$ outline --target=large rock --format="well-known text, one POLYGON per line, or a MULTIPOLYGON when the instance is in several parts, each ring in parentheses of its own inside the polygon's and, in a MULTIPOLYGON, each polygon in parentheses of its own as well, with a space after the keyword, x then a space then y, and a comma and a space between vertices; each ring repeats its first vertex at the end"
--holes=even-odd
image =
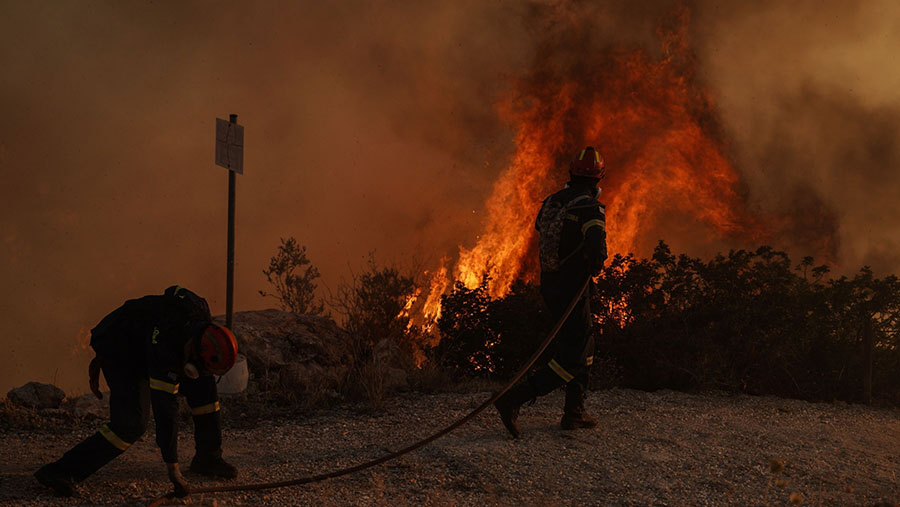
POLYGON ((66 398, 65 392, 61 389, 51 384, 47 384, 31 381, 20 387, 10 390, 7 394, 7 399, 13 403, 25 407, 37 409, 54 409, 59 408, 62 403, 66 398))
POLYGON ((385 388, 388 390, 406 389, 409 385, 407 372, 401 368, 391 367, 387 367, 385 382, 385 388))
POLYGON ((89 393, 66 401, 61 407, 74 416, 81 418, 104 418, 108 415, 109 397, 109 393, 105 392, 102 400, 96 398, 95 394, 89 393))
POLYGON ((373 358, 375 362, 383 367, 385 371, 385 389, 392 390, 403 389, 408 387, 408 376, 406 371, 401 368, 394 366, 401 355, 401 351, 395 342, 385 339, 383 339, 376 343, 373 352, 373 358))
MULTIPOLYGON (((274 383, 281 383, 284 387, 299 391, 311 389, 329 389, 338 386, 351 365, 351 340, 349 334, 329 318, 291 313, 273 309, 256 311, 238 312, 234 314, 232 329, 238 341, 238 351, 246 356, 251 375, 258 381, 274 383)), ((225 321, 221 316, 214 319, 221 325, 225 321)))

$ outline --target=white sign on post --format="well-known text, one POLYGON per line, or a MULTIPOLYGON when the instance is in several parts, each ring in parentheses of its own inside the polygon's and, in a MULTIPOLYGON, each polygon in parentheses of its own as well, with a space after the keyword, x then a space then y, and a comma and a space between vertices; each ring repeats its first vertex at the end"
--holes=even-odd
POLYGON ((242 161, 243 163, 243 146, 244 130, 243 126, 216 117, 216 137, 215 164, 224 167, 238 174, 243 174, 242 161))

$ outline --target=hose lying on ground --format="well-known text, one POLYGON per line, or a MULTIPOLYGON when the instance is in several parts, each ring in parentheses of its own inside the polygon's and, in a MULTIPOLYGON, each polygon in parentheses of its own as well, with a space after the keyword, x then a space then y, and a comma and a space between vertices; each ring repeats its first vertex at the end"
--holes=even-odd
MULTIPOLYGON (((354 466, 334 471, 282 481, 262 483, 230 485, 194 488, 188 488, 188 494, 221 492, 246 491, 278 488, 311 483, 354 473, 386 462, 418 449, 446 435, 469 421, 490 406, 522 378, 554 339, 586 289, 591 279, 589 276, 584 282, 569 304, 564 313, 548 335, 529 360, 509 382, 506 386, 465 416, 438 432, 405 448, 354 466)), ((170 493, 153 501, 149 506, 154 507, 161 505, 165 500, 174 498, 174 493, 170 493)))

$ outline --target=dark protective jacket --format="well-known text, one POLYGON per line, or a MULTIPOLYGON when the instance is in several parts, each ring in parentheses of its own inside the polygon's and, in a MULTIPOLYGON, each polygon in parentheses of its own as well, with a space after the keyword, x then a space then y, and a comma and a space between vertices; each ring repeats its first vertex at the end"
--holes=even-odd
MULTIPOLYGON (((607 257, 605 218, 605 206, 595 200, 595 184, 575 180, 568 183, 565 188, 547 197, 542 204, 542 209, 550 200, 562 203, 571 203, 572 209, 567 213, 560 239, 559 258, 568 260, 560 267, 559 276, 563 278, 575 278, 583 281, 589 274, 593 275, 598 273, 607 257)), ((536 222, 535 229, 539 228, 536 222)))
MULTIPOLYGON (((545 199, 543 206, 552 200, 565 205, 568 209, 559 239, 559 259, 566 259, 557 271, 541 271, 541 294, 554 320, 560 319, 588 276, 594 276, 599 272, 607 256, 605 222, 605 210, 602 204, 596 201, 596 187, 593 181, 581 181, 574 179, 564 188, 545 199)), ((583 399, 593 358, 594 341, 591 331, 592 318, 589 293, 584 293, 578 300, 557 334, 553 358, 547 365, 534 372, 528 380, 537 395, 544 395, 563 384, 567 384, 567 411, 577 412, 583 409, 583 399), (569 390, 573 392, 571 404, 569 390)))
POLYGON ((189 360, 186 344, 191 338, 196 337, 211 320, 209 308, 205 300, 188 290, 174 285, 162 295, 152 295, 128 301, 104 318, 92 331, 91 346, 101 359, 105 374, 124 370, 130 379, 148 379, 158 441, 165 462, 177 462, 177 395, 183 378, 184 366, 189 360))

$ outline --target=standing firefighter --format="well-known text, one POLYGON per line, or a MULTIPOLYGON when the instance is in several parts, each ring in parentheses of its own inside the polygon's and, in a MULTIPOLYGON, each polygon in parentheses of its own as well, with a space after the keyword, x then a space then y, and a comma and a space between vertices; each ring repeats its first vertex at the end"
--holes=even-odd
POLYGON ((186 495, 187 484, 179 469, 177 451, 178 392, 184 394, 193 414, 196 451, 190 469, 197 473, 228 478, 236 477, 237 469, 222 459, 219 402, 213 374, 223 375, 235 364, 237 349, 235 338, 227 328, 212 324, 209 308, 204 299, 183 287, 171 286, 161 295, 152 295, 128 301, 104 318, 92 331, 91 345, 96 354, 89 367, 90 389, 100 399, 99 376, 101 368, 110 390, 110 422, 66 453, 58 460, 43 467, 34 474, 37 480, 60 495, 71 496, 74 492, 74 483, 82 481, 123 452, 144 433, 151 404, 156 425, 156 439, 178 496, 186 495))
MULTIPOLYGON (((604 206, 596 200, 600 192, 598 184, 605 174, 604 161, 594 147, 587 147, 579 153, 570 165, 570 179, 565 188, 544 199, 535 226, 540 236, 541 293, 554 320, 559 320, 588 277, 598 274, 607 256, 604 206)), ((592 317, 589 305, 589 291, 585 291, 579 298, 572 311, 558 333, 556 354, 550 362, 504 394, 495 404, 504 425, 516 439, 520 434, 517 419, 520 407, 526 402, 548 393, 566 384, 566 395, 561 427, 566 430, 595 427, 599 421, 584 413, 584 398, 593 357, 594 342, 591 330, 592 317)))

